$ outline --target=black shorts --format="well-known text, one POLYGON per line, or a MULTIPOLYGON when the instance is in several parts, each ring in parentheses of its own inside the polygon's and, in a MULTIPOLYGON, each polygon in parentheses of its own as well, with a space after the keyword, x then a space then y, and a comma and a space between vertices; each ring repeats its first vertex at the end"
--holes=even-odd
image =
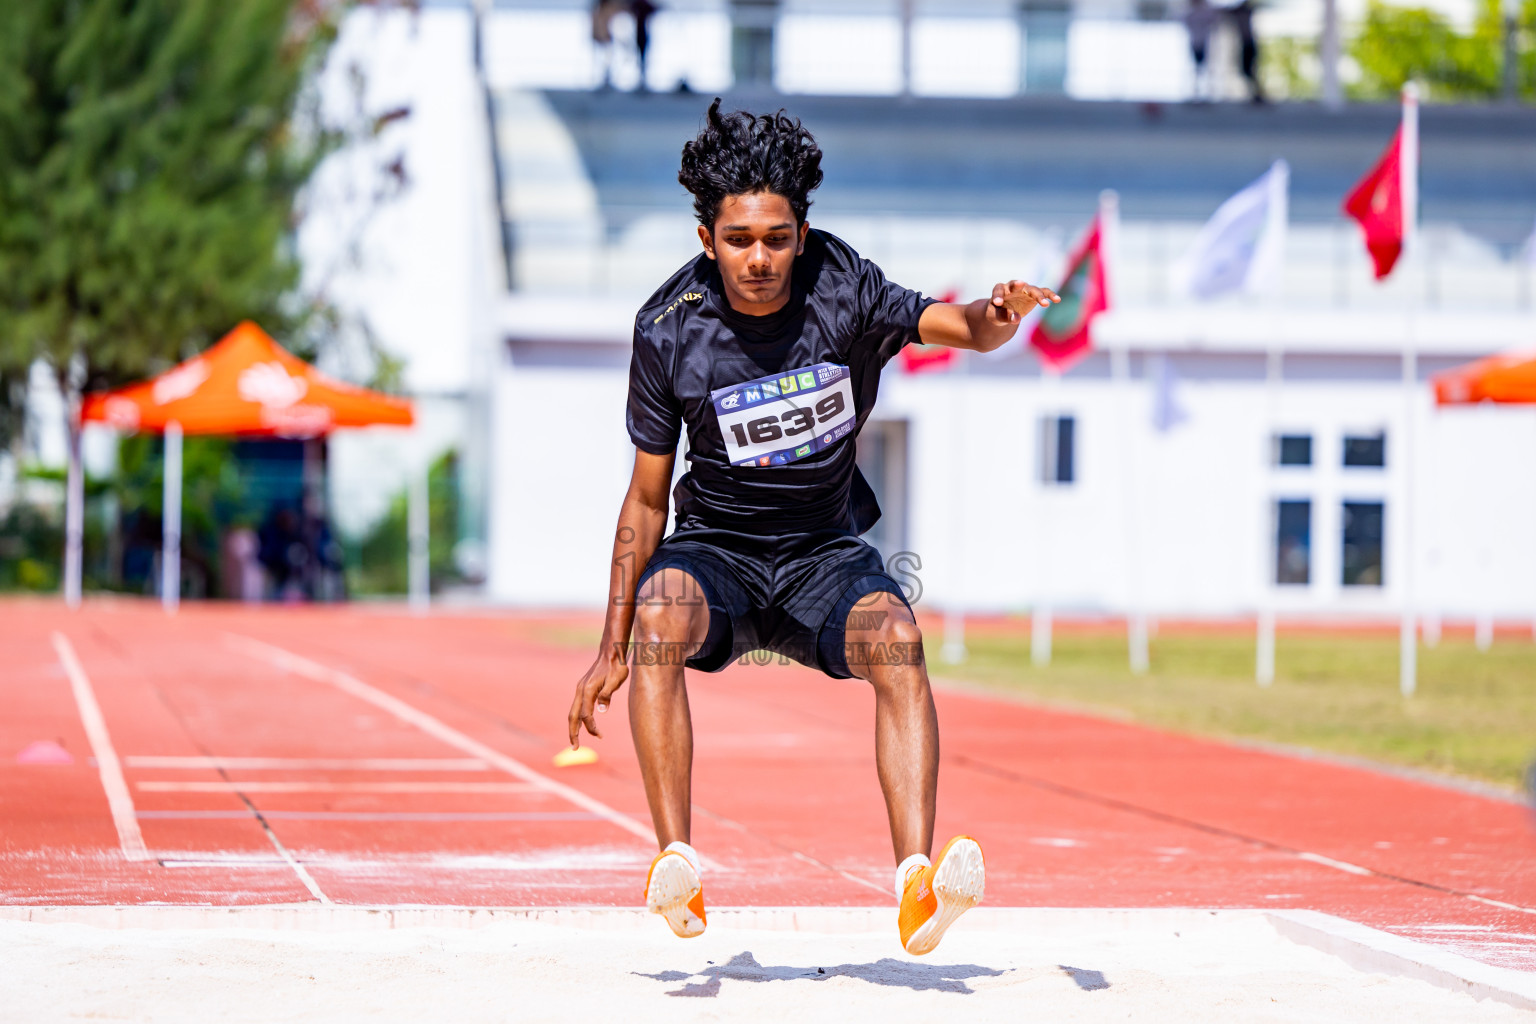
POLYGON ((818 669, 835 678, 851 678, 845 651, 845 629, 848 613, 865 595, 891 593, 910 609, 900 585, 888 574, 877 549, 848 531, 833 530, 787 535, 760 535, 702 527, 685 527, 661 541, 637 582, 637 592, 651 576, 665 568, 680 568, 698 582, 703 594, 665 594, 660 599, 671 601, 703 601, 710 609, 709 631, 702 647, 685 661, 687 667, 713 673, 752 651, 766 650, 818 669))

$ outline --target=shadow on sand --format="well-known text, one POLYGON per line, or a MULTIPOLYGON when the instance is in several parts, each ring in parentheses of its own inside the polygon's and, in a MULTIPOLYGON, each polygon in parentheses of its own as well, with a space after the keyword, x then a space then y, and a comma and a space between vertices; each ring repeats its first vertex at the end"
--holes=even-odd
POLYGON ((1085 991, 1095 991, 1109 988, 1110 984, 1101 971, 1090 969, 1077 968, 1066 965, 1058 965, 1061 971, 1068 975, 1079 988, 1085 991))
POLYGON ((878 985, 907 988, 916 991, 939 991, 969 994, 974 992, 966 982, 974 978, 999 976, 1008 972, 970 964, 963 965, 914 963, 887 958, 864 964, 846 964, 821 968, 760 965, 748 950, 737 955, 724 965, 713 965, 693 974, 676 971, 666 971, 654 974, 633 973, 666 983, 687 982, 682 987, 666 992, 669 996, 711 998, 718 995, 723 980, 750 982, 799 981, 821 982, 834 977, 853 977, 878 985))

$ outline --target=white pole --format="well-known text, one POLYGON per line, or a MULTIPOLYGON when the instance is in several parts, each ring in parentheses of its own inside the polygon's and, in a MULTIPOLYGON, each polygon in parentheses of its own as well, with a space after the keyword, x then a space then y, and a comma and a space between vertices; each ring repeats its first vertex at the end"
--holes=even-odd
MULTIPOLYGON (((1129 342, 1110 351, 1112 390, 1119 408, 1122 439, 1121 457, 1125 502, 1127 597, 1127 637, 1129 670, 1136 676, 1149 671, 1148 626, 1141 593, 1141 565, 1139 508, 1133 497, 1135 491, 1134 478, 1136 468, 1133 452, 1136 431, 1131 410, 1133 399, 1130 375, 1129 342)), ((1117 192, 1106 188, 1099 195, 1100 258, 1106 308, 1113 308, 1113 271, 1118 267, 1119 213, 1117 192)))
POLYGON ((1053 629, 1052 610, 1048 602, 1042 598, 1037 604, 1031 617, 1031 662, 1038 666, 1049 666, 1052 656, 1052 635, 1053 629))
MULTIPOLYGON (((1494 556, 1492 550, 1487 546, 1488 538, 1493 535, 1492 523, 1482 531, 1483 542, 1478 553, 1478 574, 1481 579, 1481 599, 1475 623, 1474 636, 1476 648, 1480 652, 1487 652, 1493 645, 1495 637, 1494 608, 1492 602, 1495 589, 1494 584, 1498 575, 1494 567, 1494 556)), ((1480 424, 1490 435, 1499 425, 1498 410, 1494 403, 1483 402, 1478 409, 1480 424)), ((1485 520, 1492 519, 1490 506, 1484 505, 1481 510, 1485 520)))
POLYGON ((965 642, 966 595, 965 563, 966 553, 965 494, 966 472, 964 461, 967 452, 966 437, 966 389, 962 382, 969 369, 968 353, 959 350, 954 356, 960 363, 950 374, 952 405, 951 421, 955 447, 953 452, 951 494, 955 510, 949 521, 951 555, 954 567, 954 591, 946 606, 943 644, 939 655, 946 664, 958 664, 965 661, 968 653, 965 642))
POLYGON ((1262 440, 1265 471, 1260 491, 1259 517, 1262 533, 1260 548, 1260 599, 1256 627, 1256 646, 1255 679, 1259 686, 1266 687, 1273 683, 1275 676, 1276 587, 1278 583, 1278 525, 1268 476, 1278 456, 1276 434, 1280 391, 1283 380, 1283 353, 1279 347, 1273 347, 1267 354, 1266 367, 1264 436, 1262 440))
POLYGON ((902 96, 912 96, 913 40, 913 24, 915 0, 900 0, 902 60, 901 70, 902 96))
MULTIPOLYGON (((1400 628, 1400 690, 1404 697, 1414 694, 1417 684, 1417 636, 1413 583, 1414 541, 1412 507, 1413 497, 1414 422, 1416 409, 1417 379, 1416 329, 1419 299, 1410 300, 1408 331, 1402 361, 1402 380, 1404 407, 1402 509, 1402 608, 1400 628)), ((1410 81, 1402 87, 1403 115, 1401 163, 1401 196, 1403 208, 1403 256, 1410 261, 1417 259, 1419 133, 1417 84, 1410 81)))
POLYGON ((418 472, 413 473, 408 484, 408 573, 409 605, 414 612, 423 613, 430 607, 429 492, 429 476, 430 460, 426 460, 418 472))
POLYGON ((161 586, 162 605, 167 613, 175 613, 179 605, 180 577, 182 481, 183 471, 183 432, 180 423, 173 421, 167 424, 164 435, 164 472, 162 573, 161 586))
POLYGON ((67 472, 66 477, 65 506, 64 598, 67 608, 79 608, 82 597, 83 554, 83 470, 81 449, 83 426, 79 419, 80 400, 78 395, 72 387, 66 397, 67 472))
POLYGON ((1129 668, 1133 675, 1145 674, 1150 668, 1147 619, 1141 596, 1140 505, 1136 500, 1135 475, 1137 469, 1133 449, 1136 434, 1130 409, 1133 401, 1130 377, 1130 354, 1128 345, 1114 349, 1111 354, 1111 368, 1116 400, 1120 406, 1122 441, 1123 509, 1125 529, 1127 588, 1127 635, 1129 668))
POLYGON ((1323 0, 1323 24, 1319 52, 1322 69, 1322 98, 1325 109, 1339 110, 1344 105, 1339 74, 1339 66, 1341 49, 1337 0, 1323 0))
MULTIPOLYGON (((1127 579, 1126 595, 1128 658, 1130 671, 1136 675, 1146 674, 1150 667, 1147 617, 1141 593, 1140 504, 1136 501, 1134 445, 1137 434, 1131 409, 1134 402, 1130 373, 1129 342, 1110 351, 1113 398, 1119 406, 1127 579)), ((1109 288, 1109 271, 1116 263, 1118 232, 1118 195, 1112 190, 1106 190, 1100 194, 1100 249, 1107 292, 1109 288)))
MULTIPOLYGON (((1051 552, 1054 536, 1054 506, 1053 481, 1046 478, 1055 472, 1055 460, 1059 447, 1058 434, 1053 431, 1042 437, 1042 472, 1038 484, 1041 499, 1040 514, 1038 574, 1039 578, 1038 595, 1031 618, 1031 661, 1038 666, 1050 665, 1052 656, 1053 622, 1051 594, 1053 576, 1051 552)), ((1041 425, 1043 431, 1045 417, 1051 418, 1059 426, 1060 409, 1058 395, 1060 375, 1056 369, 1046 367, 1042 375, 1042 391, 1046 397, 1041 425)))

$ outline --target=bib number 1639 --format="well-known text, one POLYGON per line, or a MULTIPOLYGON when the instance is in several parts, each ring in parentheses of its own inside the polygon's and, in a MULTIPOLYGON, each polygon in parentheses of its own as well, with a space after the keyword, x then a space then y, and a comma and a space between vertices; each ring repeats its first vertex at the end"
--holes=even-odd
POLYGON ((838 391, 832 391, 809 408, 803 407, 792 408, 775 415, 767 415, 742 423, 732 423, 730 428, 738 445, 744 448, 751 444, 762 444, 783 438, 789 438, 812 431, 818 425, 836 421, 846 409, 845 397, 838 391))

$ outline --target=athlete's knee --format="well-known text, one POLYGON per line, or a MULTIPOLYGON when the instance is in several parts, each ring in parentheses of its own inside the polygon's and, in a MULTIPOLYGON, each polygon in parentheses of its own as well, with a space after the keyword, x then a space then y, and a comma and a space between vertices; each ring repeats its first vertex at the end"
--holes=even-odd
POLYGON ((859 674, 879 685, 901 686, 907 688, 927 688, 926 673, 921 669, 924 664, 922 633, 918 626, 907 617, 893 615, 877 629, 867 632, 861 642, 849 644, 848 658, 850 666, 859 674))
POLYGON ((679 568, 667 567, 653 574, 638 588, 635 598, 637 628, 651 627, 669 629, 692 622, 697 614, 707 606, 702 589, 692 575, 679 568))
POLYGON ((668 568, 652 576, 637 592, 633 634, 636 662, 642 664, 682 664, 703 639, 708 627, 708 609, 702 600, 692 600, 689 595, 700 595, 700 589, 691 576, 679 569, 668 568))
POLYGON ((893 616, 884 628, 882 638, 889 643, 912 647, 921 648, 922 640, 922 633, 916 623, 907 619, 893 616))
POLYGON ((649 605, 641 602, 636 609, 634 632, 636 640, 653 641, 678 640, 686 639, 689 634, 692 617, 691 611, 674 605, 649 605))

